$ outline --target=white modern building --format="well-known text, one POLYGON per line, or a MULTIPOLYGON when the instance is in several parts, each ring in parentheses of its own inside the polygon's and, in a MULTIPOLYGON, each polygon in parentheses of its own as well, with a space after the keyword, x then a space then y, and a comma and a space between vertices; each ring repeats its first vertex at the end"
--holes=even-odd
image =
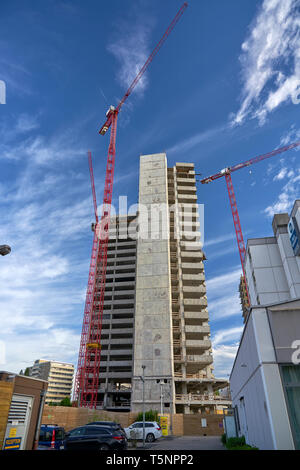
MULTIPOLYGON (((300 201, 296 200, 290 216, 286 214, 275 215, 272 224, 275 237, 260 238, 248 240, 246 252, 245 269, 251 305, 249 310, 244 309, 245 326, 231 374, 230 379, 231 397, 236 419, 237 431, 240 436, 244 435, 247 443, 263 450, 273 450, 300 449, 300 256, 299 238, 300 216, 300 201)), ((245 298, 240 284, 241 298, 245 298)))
POLYGON ((235 413, 238 436, 245 436, 247 443, 262 450, 285 450, 300 449, 300 303, 300 299, 266 306, 252 307, 246 322, 240 344, 230 377, 230 384, 232 403, 235 413))
MULTIPOLYGON (((257 238, 248 240, 246 249, 245 270, 251 306, 262 305, 300 298, 300 248, 299 244, 300 236, 299 232, 300 224, 300 200, 296 200, 290 216, 286 213, 275 215, 272 223, 274 235, 273 237, 257 238)), ((241 282, 240 289, 243 306, 245 298, 241 282)), ((243 307, 244 319, 246 316, 246 311, 243 307)))

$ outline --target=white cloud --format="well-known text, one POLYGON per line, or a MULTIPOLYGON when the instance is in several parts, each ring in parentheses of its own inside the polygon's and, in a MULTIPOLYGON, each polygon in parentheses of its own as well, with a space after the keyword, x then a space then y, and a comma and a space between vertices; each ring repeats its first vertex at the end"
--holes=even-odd
POLYGON ((41 357, 76 362, 77 358, 87 279, 90 253, 83 255, 90 235, 90 247, 92 240, 90 225, 93 215, 88 174, 86 174, 86 184, 80 184, 83 175, 75 174, 66 164, 63 172, 57 165, 48 165, 46 170, 44 163, 53 163, 53 158, 66 161, 64 151, 70 156, 77 153, 73 139, 68 132, 58 136, 57 142, 53 140, 48 141, 41 136, 31 137, 37 127, 35 119, 25 116, 16 121, 16 139, 3 143, 14 159, 23 159, 14 180, 2 180, 0 204, 1 215, 0 242, 9 244, 12 249, 10 254, 1 259, 0 268, 0 302, 1 340, 5 347, 5 362, 1 364, 2 368, 15 372, 33 363, 34 360, 41 357), (25 140, 20 142, 18 137, 25 134, 25 140), (32 146, 27 147, 27 142, 32 142, 32 146))
MULTIPOLYGON (((265 208, 263 212, 269 217, 273 217, 274 214, 283 213, 289 213, 292 207, 295 200, 299 198, 300 190, 300 166, 292 165, 281 168, 279 172, 275 176, 272 180, 279 181, 286 181, 282 188, 276 200, 272 204, 265 208)), ((274 167, 271 169, 274 170, 274 167)))
POLYGON ((300 19, 299 9, 300 5, 300 0, 264 0, 255 19, 250 28, 249 34, 242 46, 242 54, 240 58, 242 69, 243 88, 242 93, 242 102, 238 113, 232 117, 232 124, 241 124, 248 117, 257 118, 261 125, 266 121, 267 115, 283 103, 287 102, 298 104, 300 91, 300 37, 299 33, 300 19))
POLYGON ((206 283, 207 289, 211 292, 215 291, 214 292, 219 290, 220 288, 229 286, 238 282, 241 274, 241 268, 239 267, 235 267, 231 272, 217 276, 207 280, 206 283))
POLYGON ((214 361, 214 373, 217 378, 221 377, 228 378, 231 371, 232 367, 236 354, 243 329, 243 326, 219 330, 221 331, 216 332, 212 338, 212 345, 214 361))
POLYGON ((232 234, 223 235, 212 239, 209 239, 207 242, 206 240, 204 246, 206 249, 206 247, 218 244, 235 239, 236 238, 235 234, 232 233, 232 234))
MULTIPOLYGON (((108 51, 114 55, 118 62, 118 65, 116 77, 122 88, 127 89, 130 85, 146 61, 150 53, 150 38, 153 25, 153 21, 151 17, 146 15, 141 17, 140 13, 133 13, 134 17, 134 21, 127 19, 118 19, 116 26, 117 31, 114 38, 107 47, 108 51)), ((145 73, 136 86, 134 91, 142 95, 148 85, 147 75, 145 73)))
POLYGON ((275 175, 274 179, 273 177, 273 181, 280 180, 284 179, 288 172, 288 170, 285 166, 284 168, 281 168, 281 169, 277 175, 275 175))
POLYGON ((187 152, 198 145, 204 142, 214 141, 217 135, 223 133, 229 127, 226 125, 222 125, 214 128, 203 131, 196 134, 191 137, 184 139, 173 146, 167 150, 167 154, 187 152))

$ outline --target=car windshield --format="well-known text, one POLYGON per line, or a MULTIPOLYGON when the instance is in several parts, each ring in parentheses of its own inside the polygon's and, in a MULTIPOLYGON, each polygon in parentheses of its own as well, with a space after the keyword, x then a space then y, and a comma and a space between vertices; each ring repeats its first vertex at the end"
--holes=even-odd
POLYGON ((89 426, 85 428, 85 435, 92 435, 99 434, 106 435, 110 435, 111 433, 109 430, 104 428, 104 427, 93 426, 89 426))

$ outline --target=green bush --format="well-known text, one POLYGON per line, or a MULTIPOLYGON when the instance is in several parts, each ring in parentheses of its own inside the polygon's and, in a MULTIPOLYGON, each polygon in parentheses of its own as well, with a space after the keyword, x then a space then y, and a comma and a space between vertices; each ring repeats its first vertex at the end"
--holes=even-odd
MULTIPOLYGON (((145 412, 145 421, 157 421, 158 423, 158 412, 154 410, 150 410, 145 412)), ((137 417, 136 420, 137 421, 143 421, 143 414, 144 413, 140 412, 137 417)))
POLYGON ((246 445, 245 437, 243 436, 239 437, 232 437, 227 439, 226 442, 226 446, 229 450, 230 449, 234 447, 240 447, 244 445, 246 445))
POLYGON ((229 450, 259 450, 258 448, 250 446, 251 445, 242 445, 244 446, 239 446, 230 448, 229 450))
POLYGON ((226 435, 225 434, 225 438, 223 438, 223 434, 222 439, 223 445, 224 444, 225 444, 227 449, 232 450, 259 450, 258 448, 250 446, 249 444, 246 444, 245 438, 244 436, 238 437, 233 437, 226 439, 226 435), (223 439, 225 439, 224 443, 223 439))
POLYGON ((226 443, 226 439, 227 441, 226 436, 226 434, 224 433, 223 435, 222 433, 221 440, 224 446, 226 443))

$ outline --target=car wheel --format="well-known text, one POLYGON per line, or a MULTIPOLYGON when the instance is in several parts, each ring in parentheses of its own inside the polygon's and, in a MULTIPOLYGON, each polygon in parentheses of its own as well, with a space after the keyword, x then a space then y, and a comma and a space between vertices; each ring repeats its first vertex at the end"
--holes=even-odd
POLYGON ((152 433, 148 433, 150 434, 147 434, 146 438, 146 442, 154 442, 155 438, 155 437, 152 433))
POLYGON ((108 451, 109 450, 109 446, 105 444, 101 444, 99 448, 99 450, 104 451, 108 451))

